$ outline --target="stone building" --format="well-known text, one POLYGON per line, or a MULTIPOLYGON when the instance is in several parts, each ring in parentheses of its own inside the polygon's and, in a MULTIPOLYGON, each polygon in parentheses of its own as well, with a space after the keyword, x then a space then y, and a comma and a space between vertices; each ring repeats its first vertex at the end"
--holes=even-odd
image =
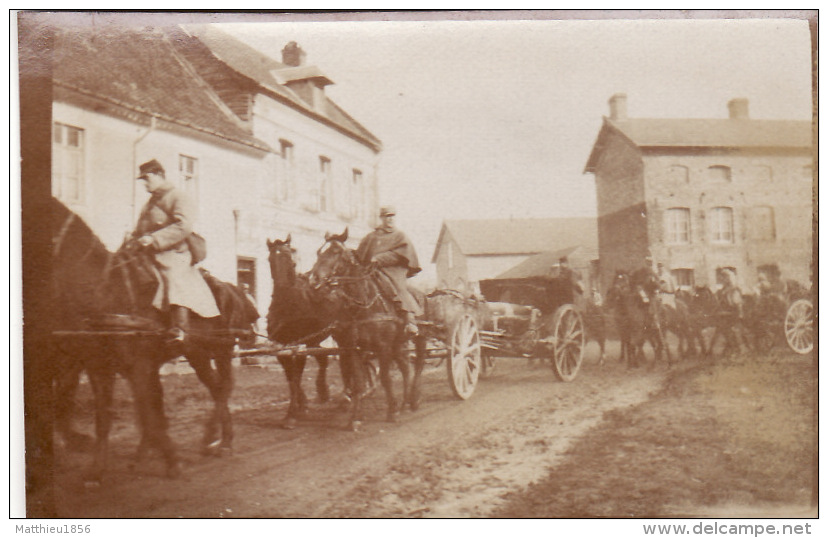
POLYGON ((643 265, 647 254, 671 269, 680 286, 715 285, 715 269, 722 267, 734 268, 742 286, 754 286, 758 266, 776 262, 785 276, 807 284, 812 275, 813 158, 812 125, 808 121, 750 119, 747 99, 735 98, 728 103, 728 119, 643 119, 627 117, 625 94, 616 94, 609 100, 610 116, 605 118, 584 170, 595 176, 598 208, 598 236, 602 283, 606 289, 616 269, 634 269, 643 265))
POLYGON ((197 200, 200 216, 195 228, 208 240, 208 257, 202 265, 223 280, 247 284, 262 314, 270 302, 271 281, 265 240, 290 236, 300 255, 300 269, 308 269, 326 231, 340 231, 348 225, 355 242, 371 229, 377 205, 377 165, 382 143, 325 95, 324 87, 332 83, 318 68, 306 65, 304 52, 293 42, 284 47, 282 63, 211 27, 138 29, 100 26, 58 29, 54 49, 52 174, 53 194, 84 218, 110 249, 116 249, 133 226, 147 195, 135 179, 139 163, 156 157, 166 168, 167 175, 197 200))

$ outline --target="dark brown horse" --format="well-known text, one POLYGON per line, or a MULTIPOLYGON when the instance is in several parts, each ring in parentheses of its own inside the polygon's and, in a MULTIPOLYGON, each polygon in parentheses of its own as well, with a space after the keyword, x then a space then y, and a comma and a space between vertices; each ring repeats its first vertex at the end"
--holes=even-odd
POLYGON ((343 329, 344 347, 352 349, 347 360, 342 360, 343 376, 351 388, 352 395, 350 425, 352 429, 357 430, 363 418, 362 401, 365 390, 365 373, 369 368, 367 362, 373 357, 379 361, 380 379, 386 394, 387 408, 387 420, 394 421, 401 410, 408 404, 412 410, 418 409, 420 401, 420 380, 425 360, 424 337, 418 337, 415 342, 417 351, 412 378, 408 354, 402 349, 407 339, 404 332, 404 321, 397 311, 391 298, 383 294, 383 285, 379 280, 381 276, 376 269, 360 264, 354 251, 345 246, 348 234, 347 228, 344 233, 336 236, 326 234, 326 243, 319 249, 315 264, 310 274, 310 282, 334 306, 336 318, 343 329), (394 395, 391 377, 391 364, 396 364, 403 376, 403 393, 402 402, 398 401, 394 395))
MULTIPOLYGON (((285 240, 268 240, 269 262, 273 284, 272 298, 267 317, 268 338, 274 342, 285 345, 303 345, 317 346, 334 331, 334 318, 329 303, 318 299, 306 275, 296 273, 294 257, 295 250, 291 246, 291 238, 289 234, 285 240)), ((295 427, 296 421, 306 413, 308 400, 301 386, 307 356, 300 354, 290 357, 278 356, 285 373, 290 390, 290 402, 283 426, 288 429, 295 427)), ((316 359, 318 363, 316 386, 318 399, 322 402, 328 401, 330 397, 326 374, 329 361, 328 356, 318 355, 316 359)))
POLYGON ((648 341, 653 348, 656 361, 662 361, 662 354, 666 352, 668 363, 672 363, 672 357, 669 348, 666 344, 662 326, 656 310, 657 306, 653 304, 653 298, 657 292, 658 284, 657 280, 652 278, 644 271, 637 271, 631 274, 624 271, 618 271, 607 297, 607 305, 614 313, 617 328, 621 342, 621 361, 626 360, 629 367, 638 367, 644 358, 643 346, 648 341))
MULTIPOLYGON (((74 400, 81 372, 86 371, 94 394, 96 414, 94 461, 86 475, 89 480, 100 481, 107 467, 108 437, 111 426, 113 389, 116 373, 128 380, 132 391, 141 433, 137 456, 140 462, 151 448, 159 449, 166 462, 168 476, 177 476, 180 471, 175 449, 168 435, 159 370, 161 365, 175 356, 164 344, 163 331, 167 321, 150 305, 159 282, 151 260, 144 254, 126 244, 115 253, 109 252, 83 220, 53 198, 53 318, 55 355, 57 361, 55 426, 70 448, 80 448, 90 442, 89 438, 73 430, 71 423, 74 410, 74 400)), ((232 441, 232 427, 228 405, 232 384, 231 360, 233 353, 235 327, 249 327, 256 310, 236 287, 222 283, 223 292, 216 296, 223 316, 208 319, 192 316, 190 336, 184 354, 202 382, 208 387, 214 402, 214 408, 206 426, 203 442, 203 450, 229 449, 232 441)))

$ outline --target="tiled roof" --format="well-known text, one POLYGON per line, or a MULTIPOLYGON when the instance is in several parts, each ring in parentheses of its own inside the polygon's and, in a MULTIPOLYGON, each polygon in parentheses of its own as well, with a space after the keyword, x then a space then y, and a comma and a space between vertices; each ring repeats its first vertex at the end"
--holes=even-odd
POLYGON ((319 69, 313 66, 291 67, 270 57, 230 35, 210 25, 188 25, 183 28, 204 43, 216 57, 233 69, 254 81, 267 91, 305 113, 329 122, 335 127, 359 138, 378 151, 382 145, 380 140, 326 96, 325 104, 320 111, 314 110, 312 106, 279 81, 279 71, 284 71, 285 82, 293 80, 302 73, 308 74, 312 78, 324 78, 330 82, 319 69))
POLYGON ((267 144, 255 138, 222 105, 219 99, 176 53, 163 34, 147 30, 136 30, 119 28, 85 28, 62 29, 56 32, 54 54, 53 81, 61 91, 56 93, 56 98, 71 98, 72 94, 77 94, 85 99, 91 98, 138 113, 153 116, 184 127, 263 150, 269 150, 267 144))
POLYGON ((812 123, 807 121, 781 120, 727 119, 655 119, 637 118, 620 121, 604 118, 604 122, 587 163, 585 172, 594 171, 607 131, 612 130, 619 132, 637 146, 643 148, 680 148, 684 147, 707 148, 810 148, 812 144, 812 123))
POLYGON ((577 217, 575 218, 520 219, 452 220, 444 221, 432 260, 434 262, 444 237, 448 232, 454 239, 465 256, 493 255, 531 255, 546 251, 554 251, 576 245, 597 248, 597 219, 593 217, 577 217))
POLYGON ((624 121, 607 120, 640 147, 672 146, 713 147, 772 147, 785 148, 810 147, 812 143, 811 123, 806 121, 779 120, 723 119, 631 119, 624 121))

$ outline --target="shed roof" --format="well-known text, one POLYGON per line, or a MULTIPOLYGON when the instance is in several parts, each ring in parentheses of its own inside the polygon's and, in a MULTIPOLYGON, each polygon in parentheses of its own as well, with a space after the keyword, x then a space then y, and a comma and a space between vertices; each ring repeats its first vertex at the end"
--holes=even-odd
POLYGON ((435 262, 441 245, 447 233, 453 238, 464 255, 469 256, 502 255, 531 255, 546 251, 554 251, 574 245, 581 245, 597 248, 597 219, 593 217, 575 217, 571 218, 499 219, 464 220, 450 220, 444 221, 431 262, 435 262))
POLYGON ((566 256, 568 257, 580 254, 590 259, 596 259, 598 255, 597 248, 583 247, 577 245, 554 251, 545 251, 532 256, 506 271, 496 276, 494 280, 501 279, 517 279, 533 277, 550 276, 557 276, 557 271, 553 269, 558 266, 560 258, 566 256))
POLYGON ((585 168, 585 172, 593 172, 609 131, 613 130, 620 133, 638 147, 647 148, 809 148, 813 145, 812 122, 791 120, 719 119, 663 119, 635 118, 623 120, 615 120, 604 117, 602 126, 585 168))
POLYGON ((92 98, 142 114, 154 116, 169 122, 261 150, 269 150, 268 145, 255 137, 228 111, 206 83, 182 60, 162 32, 124 28, 92 28, 76 27, 69 29, 61 29, 56 32, 53 56, 53 81, 62 91, 54 93, 57 99, 70 99, 73 93, 88 98, 92 98))

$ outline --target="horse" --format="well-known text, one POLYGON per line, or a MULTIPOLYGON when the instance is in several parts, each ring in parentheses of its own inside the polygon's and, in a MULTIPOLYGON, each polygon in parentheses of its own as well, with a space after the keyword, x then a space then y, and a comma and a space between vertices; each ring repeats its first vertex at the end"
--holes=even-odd
POLYGON ((683 329, 683 334, 679 334, 680 342, 680 352, 693 356, 705 356, 707 352, 703 332, 706 326, 708 315, 704 300, 700 294, 701 286, 691 290, 680 289, 676 291, 676 315, 680 318, 678 322, 683 329))
POLYGON ((664 335, 664 326, 663 319, 664 306, 659 299, 660 281, 656 274, 646 266, 631 273, 630 278, 630 283, 634 293, 640 299, 639 306, 643 307, 643 325, 645 337, 653 347, 656 360, 662 360, 662 353, 666 353, 668 364, 672 364, 672 355, 664 335))
MULTIPOLYGON (((271 341, 284 345, 290 345, 299 343, 317 346, 329 335, 334 324, 333 314, 325 302, 318 299, 306 275, 297 273, 294 258, 295 249, 291 248, 291 235, 284 240, 267 240, 269 255, 268 259, 273 283, 272 299, 267 316, 267 327, 268 337, 271 341)), ((302 378, 307 356, 277 357, 284 370, 289 385, 290 399, 288 411, 283 423, 284 428, 293 430, 298 419, 306 413, 308 400, 301 386, 302 378)), ((316 387, 318 399, 322 402, 327 402, 330 398, 327 376, 328 359, 327 355, 320 355, 316 357, 318 365, 316 387)))
MULTIPOLYGON (((52 259, 54 268, 52 286, 54 336, 52 340, 57 361, 55 427, 70 449, 82 449, 94 443, 93 463, 85 473, 86 481, 101 482, 107 467, 108 437, 111 426, 113 390, 116 373, 127 379, 131 387, 141 435, 136 458, 141 463, 151 448, 159 449, 165 461, 167 476, 178 477, 181 471, 176 450, 168 434, 159 369, 163 363, 177 356, 164 342, 165 316, 150 305, 159 284, 157 272, 150 258, 127 241, 117 252, 110 252, 84 221, 54 197, 52 203, 53 231, 52 259), (74 399, 82 371, 87 373, 93 391, 96 412, 95 441, 73 430, 74 399)), ((218 453, 231 447, 232 431, 228 402, 232 386, 233 329, 244 326, 256 312, 238 288, 222 282, 223 293, 216 297, 222 316, 209 319, 192 316, 190 336, 183 353, 213 397, 214 408, 205 428, 202 447, 205 453, 218 453)))
POLYGON ((639 366, 643 356, 643 346, 648 341, 653 348, 656 360, 661 361, 663 352, 667 352, 668 364, 673 363, 669 348, 665 344, 660 322, 652 304, 652 298, 658 285, 657 280, 650 279, 644 271, 637 271, 631 274, 625 271, 617 271, 607 297, 607 305, 614 313, 617 328, 621 342, 621 361, 626 361, 628 366, 634 368, 639 366))
POLYGON ((387 407, 386 420, 394 422, 406 404, 415 411, 420 405, 420 380, 425 361, 425 336, 419 335, 415 340, 416 355, 413 376, 410 371, 409 358, 403 347, 407 340, 404 330, 404 318, 400 316, 392 300, 383 290, 392 284, 382 281, 382 274, 374 267, 361 264, 353 250, 346 247, 348 228, 340 235, 325 234, 325 242, 317 252, 317 259, 310 273, 310 284, 326 297, 335 310, 337 320, 343 328, 342 335, 344 346, 350 351, 346 359, 341 361, 344 378, 348 379, 352 394, 350 428, 355 431, 359 429, 363 418, 362 401, 365 389, 365 375, 371 355, 379 361, 380 379, 386 395, 387 407), (391 377, 391 364, 396 364, 403 377, 403 396, 401 404, 394 395, 391 377))

